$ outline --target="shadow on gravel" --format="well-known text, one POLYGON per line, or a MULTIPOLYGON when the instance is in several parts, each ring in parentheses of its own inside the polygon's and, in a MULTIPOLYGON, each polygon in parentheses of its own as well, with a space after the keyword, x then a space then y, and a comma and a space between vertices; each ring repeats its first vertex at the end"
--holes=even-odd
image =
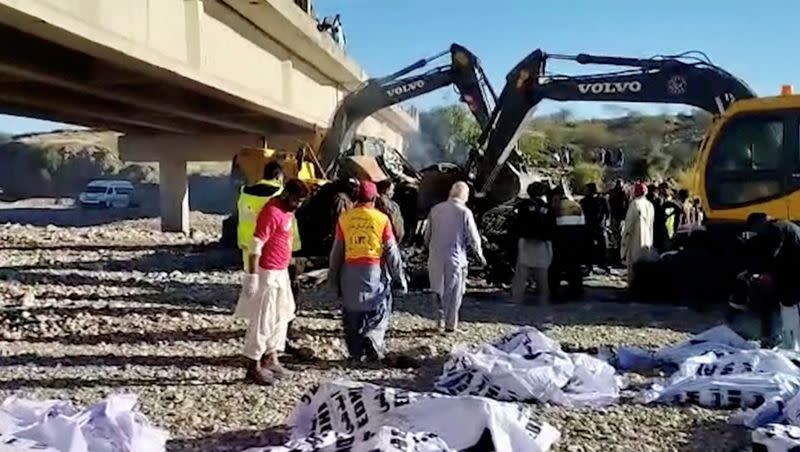
POLYGON ((224 308, 231 308, 235 305, 239 288, 236 284, 214 283, 199 281, 195 283, 172 280, 168 278, 160 279, 114 279, 83 273, 46 273, 35 271, 12 271, 4 274, 4 279, 18 281, 28 285, 55 285, 65 287, 87 286, 113 288, 118 287, 142 289, 147 292, 131 294, 101 294, 83 289, 73 292, 66 290, 57 294, 52 292, 53 298, 66 298, 74 300, 97 300, 122 301, 126 300, 173 305, 184 307, 198 306, 203 307, 214 306, 224 308))
MULTIPOLYGON (((557 324, 561 326, 580 325, 621 326, 639 328, 650 327, 671 329, 675 331, 698 332, 708 328, 724 318, 723 314, 712 309, 704 313, 699 313, 686 307, 650 304, 620 303, 602 300, 568 302, 555 304, 545 307, 507 303, 507 293, 497 299, 481 293, 477 298, 468 293, 463 302, 460 313, 462 321, 482 323, 502 323, 521 326, 530 325, 541 329, 548 324, 557 324)), ((395 311, 401 311, 427 318, 432 318, 432 309, 427 302, 401 302, 395 302, 395 311)))
POLYGON ((732 425, 728 422, 724 420, 696 419, 690 435, 689 443, 677 450, 681 452, 729 452, 749 450, 750 440, 750 432, 740 426, 732 425))
POLYGON ((410 369, 401 376, 368 378, 360 381, 372 384, 393 387, 415 391, 431 391, 435 380, 441 373, 445 360, 446 362, 447 356, 442 355, 426 358, 418 361, 419 368, 410 369))
POLYGON ((217 433, 202 437, 186 439, 177 439, 169 440, 167 444, 167 450, 173 452, 183 452, 208 451, 227 452, 240 451, 249 448, 282 445, 288 437, 288 430, 284 427, 275 427, 270 429, 252 430, 240 430, 217 433))
MULTIPOLYGON (((386 333, 387 338, 401 339, 426 338, 437 337, 441 336, 441 332, 436 328, 428 328, 413 330, 399 330, 391 327, 386 333)), ((294 326, 297 335, 308 335, 316 337, 325 337, 344 338, 342 328, 324 329, 314 328, 310 328, 306 326, 294 326)))
MULTIPOLYGON (((107 251, 132 252, 136 251, 151 250, 157 247, 160 249, 167 248, 175 248, 198 247, 203 245, 185 244, 164 244, 158 245, 150 244, 146 245, 100 244, 67 244, 65 245, 0 245, 0 250, 29 251, 59 251, 57 250, 94 252, 107 251)), ((9 268, 24 268, 24 266, 12 266, 9 268)))
POLYGON ((28 365, 43 367, 65 366, 69 367, 86 366, 106 366, 113 367, 136 366, 163 367, 175 367, 183 369, 206 366, 211 367, 232 367, 237 368, 242 366, 242 358, 238 356, 183 356, 135 355, 131 356, 109 355, 80 355, 58 356, 42 356, 33 354, 5 356, 0 363, 0 367, 28 365))
POLYGON ((238 251, 219 246, 216 242, 203 245, 193 244, 182 244, 172 245, 156 244, 148 246, 99 246, 87 245, 44 247, 9 247, 0 249, 13 250, 38 251, 42 250, 84 252, 140 252, 153 251, 151 253, 127 259, 101 259, 89 261, 61 262, 55 262, 44 264, 7 266, 6 269, 19 271, 45 269, 68 269, 98 271, 183 272, 225 271, 237 269, 239 265, 239 258, 238 251))
MULTIPOLYGON (((55 378, 35 379, 27 378, 4 380, 0 381, 0 390, 13 390, 39 388, 60 389, 67 389, 99 387, 110 387, 114 388, 144 386, 142 387, 171 386, 181 385, 198 386, 198 378, 154 378, 150 379, 132 378, 108 378, 104 377, 96 379, 66 378, 55 378)), ((199 383, 205 385, 231 385, 241 383, 240 378, 231 380, 209 381, 199 383)))
MULTIPOLYGON (((209 307, 194 307, 190 308, 178 307, 112 307, 74 306, 60 306, 58 307, 42 307, 26 308, 23 310, 34 316, 38 315, 55 316, 66 316, 71 317, 82 314, 111 317, 134 315, 166 315, 180 317, 184 315, 184 313, 219 314, 225 315, 229 314, 229 310, 222 310, 209 307)), ((66 299, 78 299, 83 300, 88 298, 73 298, 71 294, 63 295, 59 297, 66 299)), ((54 297, 46 293, 40 298, 54 297)), ((119 300, 120 296, 113 299, 119 300)), ((12 312, 16 310, 11 309, 12 312)))
POLYGON ((142 209, 97 209, 65 208, 54 206, 9 208, 0 209, 0 223, 11 223, 34 226, 45 226, 52 225, 62 227, 84 227, 99 226, 124 220, 131 220, 153 218, 159 215, 151 210, 147 211, 142 209))
POLYGON ((153 344, 179 342, 183 341, 192 342, 222 342, 232 340, 240 340, 244 335, 244 330, 211 330, 205 329, 160 331, 152 332, 119 332, 103 334, 87 335, 72 334, 74 335, 25 337, 17 341, 40 343, 47 343, 54 342, 63 344, 78 345, 121 344, 153 344))

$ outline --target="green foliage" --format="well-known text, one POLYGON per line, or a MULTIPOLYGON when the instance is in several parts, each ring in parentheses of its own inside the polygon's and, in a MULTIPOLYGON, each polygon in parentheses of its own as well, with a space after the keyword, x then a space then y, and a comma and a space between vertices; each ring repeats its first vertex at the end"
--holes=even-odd
POLYGON ((461 104, 455 104, 450 106, 438 107, 420 115, 420 134, 421 142, 412 144, 411 155, 418 160, 427 156, 426 160, 439 161, 443 160, 458 161, 465 160, 471 147, 477 146, 478 139, 481 133, 481 129, 469 110, 461 104), (424 148, 421 152, 413 149, 414 146, 424 148))
POLYGON ((546 164, 548 158, 547 147, 547 139, 545 135, 541 133, 531 132, 523 133, 518 142, 518 150, 527 164, 536 165, 546 164))
POLYGON ((573 192, 581 194, 585 193, 585 188, 586 184, 591 183, 597 184, 599 189, 602 189, 604 168, 599 165, 591 163, 584 163, 582 162, 575 165, 569 175, 569 182, 573 192))
MULTIPOLYGON (((535 117, 525 125, 518 142, 518 148, 526 164, 537 166, 550 165, 552 152, 565 147, 571 148, 574 163, 590 163, 594 161, 595 150, 599 148, 622 148, 625 155, 625 175, 630 178, 659 178, 670 175, 675 176, 690 171, 696 160, 699 142, 712 121, 712 116, 701 110, 675 115, 666 114, 646 115, 632 111, 617 118, 584 120, 576 119, 569 110, 563 109, 549 115, 535 117)), ((434 109, 421 115, 420 128, 428 148, 424 153, 432 162, 446 160, 460 162, 465 161, 469 149, 476 146, 481 131, 471 112, 462 105, 458 104, 434 109)), ((592 178, 596 182, 601 179, 593 164, 576 169, 574 178, 578 184, 575 188, 583 187, 583 179, 592 178)))

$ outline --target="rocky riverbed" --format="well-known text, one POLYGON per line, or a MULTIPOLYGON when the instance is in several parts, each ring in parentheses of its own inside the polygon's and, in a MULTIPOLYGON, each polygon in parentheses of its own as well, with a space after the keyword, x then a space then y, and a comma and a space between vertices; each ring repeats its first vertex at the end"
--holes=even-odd
MULTIPOLYGON (((190 236, 159 233, 157 219, 126 220, 89 227, 28 226, 0 223, 0 400, 12 394, 41 398, 66 398, 84 406, 117 391, 138 393, 142 410, 153 423, 171 432, 170 451, 231 451, 268 442, 305 389, 322 379, 340 377, 419 390, 428 390, 453 344, 487 342, 520 325, 533 324, 572 349, 629 344, 656 347, 675 342, 719 322, 719 312, 696 313, 687 309, 586 300, 545 309, 507 304, 505 294, 486 287, 474 287, 462 308, 463 326, 457 334, 445 337, 436 330, 426 295, 415 292, 396 300, 389 341, 390 348, 420 357, 419 368, 352 368, 345 361, 335 300, 321 289, 305 289, 299 304, 297 344, 314 350, 314 358, 289 362, 292 377, 268 389, 244 383, 239 352, 245 325, 230 316, 238 291, 238 274, 227 252, 214 246, 222 217, 192 213, 195 230, 190 236)), ((542 416, 563 432, 557 451, 731 451, 741 447, 744 436, 726 423, 729 413, 693 407, 645 407, 628 402, 606 410, 568 410, 556 407, 539 407, 542 416)), ((613 286, 619 279, 599 277, 591 281, 594 286, 613 286)), ((643 382, 642 376, 628 375, 634 384, 643 382)))

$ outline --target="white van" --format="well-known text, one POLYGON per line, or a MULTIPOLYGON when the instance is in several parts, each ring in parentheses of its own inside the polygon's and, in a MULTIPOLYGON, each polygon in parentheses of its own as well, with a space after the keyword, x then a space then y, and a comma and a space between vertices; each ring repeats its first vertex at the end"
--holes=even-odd
POLYGON ((89 182, 82 192, 79 195, 78 199, 80 206, 87 207, 125 208, 138 205, 134 187, 132 183, 126 180, 94 180, 89 182))

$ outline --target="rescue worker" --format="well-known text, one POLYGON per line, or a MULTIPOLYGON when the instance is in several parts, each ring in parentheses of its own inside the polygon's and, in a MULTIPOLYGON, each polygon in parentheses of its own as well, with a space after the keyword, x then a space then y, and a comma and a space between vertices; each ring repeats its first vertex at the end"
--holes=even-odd
POLYGON ((761 283, 771 287, 780 306, 781 328, 781 336, 783 348, 800 351, 800 299, 800 279, 797 274, 800 263, 800 227, 789 221, 773 220, 763 213, 752 213, 747 219, 747 229, 755 234, 748 244, 753 253, 748 262, 752 274, 758 274, 761 283))
POLYGON ((333 245, 330 253, 328 281, 342 300, 345 341, 351 359, 359 362, 365 360, 374 362, 382 360, 385 355, 385 336, 388 326, 392 302, 392 283, 398 284, 404 294, 408 289, 402 266, 402 260, 389 218, 374 207, 378 189, 372 181, 362 181, 359 186, 355 206, 341 215, 338 222, 333 245))
POLYGON ((391 222, 397 243, 402 243, 405 232, 404 222, 401 210, 399 204, 393 200, 394 192, 394 184, 389 178, 376 184, 379 196, 376 200, 376 208, 388 216, 391 222))
POLYGON ((270 200, 258 215, 248 258, 248 270, 242 279, 242 294, 237 305, 235 315, 249 319, 245 337, 243 353, 248 360, 246 368, 246 378, 256 384, 269 385, 277 378, 285 377, 286 371, 279 361, 279 355, 286 348, 288 324, 295 318, 295 304, 288 269, 292 258, 294 212, 309 194, 308 186, 298 180, 290 180, 279 196, 270 200))
POLYGON ((646 197, 648 190, 647 186, 642 183, 637 183, 634 187, 634 198, 629 206, 624 223, 622 235, 621 250, 621 257, 627 267, 627 281, 630 289, 635 278, 634 265, 642 259, 650 259, 654 254, 653 244, 654 222, 655 214, 653 205, 646 197))
POLYGON ((469 196, 469 188, 465 182, 456 182, 451 187, 448 200, 437 204, 431 209, 424 235, 425 243, 429 248, 428 271, 434 304, 438 310, 438 323, 440 328, 444 328, 446 332, 453 332, 457 329, 460 308, 465 291, 468 270, 467 249, 471 249, 479 259, 482 265, 486 265, 481 244, 481 238, 472 211, 466 206, 469 196))
POLYGON ((559 299, 563 298, 560 288, 562 278, 568 282, 567 298, 579 298, 583 293, 583 284, 582 265, 586 259, 587 242, 585 232, 585 219, 580 204, 566 195, 563 186, 557 186, 553 192, 553 203, 556 220, 556 225, 553 243, 553 261, 549 273, 549 286, 554 298, 559 299))
POLYGON ((248 259, 258 214, 271 198, 281 193, 284 177, 280 164, 276 161, 271 161, 265 165, 262 179, 251 185, 242 187, 237 202, 238 217, 237 236, 238 245, 242 253, 244 271, 249 273, 248 264, 248 259))
POLYGON ((589 182, 586 186, 586 196, 580 200, 580 204, 585 217, 587 238, 590 244, 592 257, 591 263, 595 264, 604 269, 608 270, 607 258, 606 222, 609 216, 609 206, 607 200, 597 193, 597 185, 589 182))
POLYGON ((528 280, 532 272, 535 281, 540 304, 548 304, 550 295, 548 271, 553 260, 553 250, 552 241, 555 231, 555 217, 553 209, 545 199, 547 188, 544 182, 533 182, 527 186, 528 199, 519 203, 516 212, 514 231, 517 238, 517 261, 512 286, 512 303, 523 303, 528 280))

